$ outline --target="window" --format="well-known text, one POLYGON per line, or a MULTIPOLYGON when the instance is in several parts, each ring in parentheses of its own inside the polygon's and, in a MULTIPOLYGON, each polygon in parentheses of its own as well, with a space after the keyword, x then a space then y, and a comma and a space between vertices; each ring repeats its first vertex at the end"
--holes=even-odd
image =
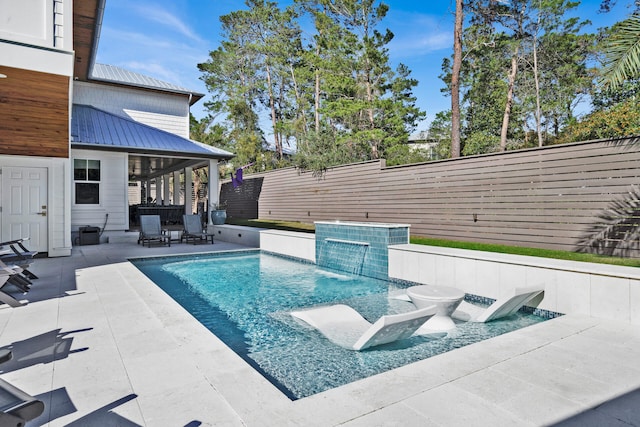
POLYGON ((77 204, 100 204, 99 192, 100 172, 100 160, 74 159, 75 202, 77 204))

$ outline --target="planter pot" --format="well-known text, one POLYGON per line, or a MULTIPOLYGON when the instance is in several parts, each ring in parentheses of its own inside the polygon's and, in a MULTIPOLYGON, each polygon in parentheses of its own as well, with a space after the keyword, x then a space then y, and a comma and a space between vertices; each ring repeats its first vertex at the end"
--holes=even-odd
POLYGON ((226 219, 226 210, 212 210, 211 213, 211 220, 214 225, 221 225, 225 223, 226 219))

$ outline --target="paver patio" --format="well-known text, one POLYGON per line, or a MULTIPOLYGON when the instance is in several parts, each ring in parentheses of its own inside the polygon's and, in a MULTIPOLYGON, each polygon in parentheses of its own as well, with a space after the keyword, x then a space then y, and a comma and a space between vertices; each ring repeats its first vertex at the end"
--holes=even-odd
POLYGON ((640 326, 581 316, 564 316, 293 402, 286 398, 127 261, 131 257, 244 248, 224 242, 199 245, 174 244, 170 247, 144 248, 134 242, 75 247, 71 257, 38 259, 32 270, 40 277, 26 297, 30 304, 20 308, 0 307, 0 346, 13 349, 14 359, 0 366, 2 378, 46 402, 45 414, 28 425, 63 426, 335 426, 540 426, 545 425, 640 426, 640 326))

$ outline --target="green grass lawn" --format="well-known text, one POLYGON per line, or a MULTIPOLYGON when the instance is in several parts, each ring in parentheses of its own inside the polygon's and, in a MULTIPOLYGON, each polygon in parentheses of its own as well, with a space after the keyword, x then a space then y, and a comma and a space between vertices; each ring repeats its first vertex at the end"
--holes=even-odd
MULTIPOLYGON (((436 239, 421 237, 410 237, 410 243, 417 244, 492 252, 521 255, 567 260, 635 267, 640 267, 640 259, 611 257, 583 253, 533 248, 519 247, 485 243, 463 242, 440 239, 436 239)), ((295 222, 264 220, 251 220, 227 219, 228 224, 293 231, 306 232, 313 233, 315 229, 314 224, 295 222)))
POLYGON ((314 224, 310 224, 298 222, 293 222, 269 220, 249 219, 243 219, 227 218, 226 223, 228 224, 253 227, 274 229, 290 231, 294 231, 314 233, 315 232, 315 228, 314 224))

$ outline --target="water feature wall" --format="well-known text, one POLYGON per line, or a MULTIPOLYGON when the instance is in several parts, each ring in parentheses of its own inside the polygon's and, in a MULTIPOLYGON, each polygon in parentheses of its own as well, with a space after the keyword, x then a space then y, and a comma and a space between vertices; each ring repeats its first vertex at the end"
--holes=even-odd
POLYGON ((388 245, 409 244, 409 224, 394 224, 355 222, 322 222, 315 222, 315 232, 316 264, 321 267, 330 268, 385 280, 388 278, 388 245))
POLYGON ((361 274, 364 261, 370 243, 327 238, 321 246, 318 255, 317 265, 330 267, 336 270, 345 271, 354 274, 361 274))

